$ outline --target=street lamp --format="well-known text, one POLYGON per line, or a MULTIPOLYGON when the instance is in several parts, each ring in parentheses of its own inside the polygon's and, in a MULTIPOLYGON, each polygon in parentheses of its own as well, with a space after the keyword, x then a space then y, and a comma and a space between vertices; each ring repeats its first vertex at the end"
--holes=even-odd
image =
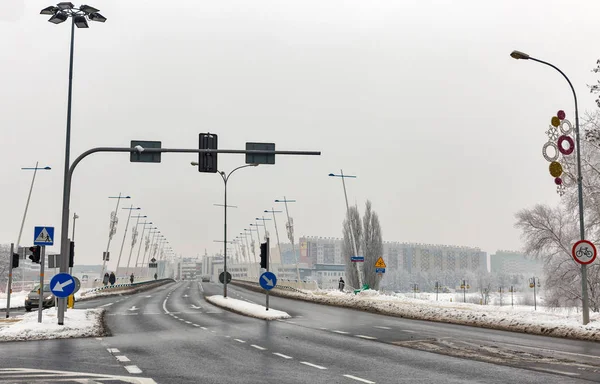
POLYGON ((117 275, 118 273, 118 269, 120 265, 120 262, 125 241, 129 223, 131 215, 132 210, 139 210, 142 208, 138 207, 134 208, 132 204, 129 208, 121 208, 124 210, 129 210, 129 211, 126 224, 122 242, 118 258, 117 265, 115 270, 117 275))
MULTIPOLYGON (((358 256, 358 247, 356 243, 356 240, 354 236, 354 228, 352 222, 352 218, 350 217, 350 213, 347 195, 345 184, 345 178, 357 178, 357 176, 351 175, 344 175, 342 170, 340 170, 340 175, 331 173, 327 176, 332 177, 337 177, 341 178, 343 186, 344 195, 347 209, 347 218, 349 222, 350 226, 350 230, 351 238, 352 243, 354 252, 354 256, 358 256)), ((361 273, 361 270, 359 266, 360 263, 356 262, 356 266, 359 283, 360 287, 364 286, 363 285, 361 273)))
POLYGON ((287 220, 286 226, 288 237, 292 245, 293 252, 295 259, 296 264, 297 280, 299 284, 301 280, 299 270, 299 258, 296 253, 295 248, 294 238, 293 225, 293 219, 289 217, 288 202, 296 202, 296 200, 289 200, 284 196, 283 200, 279 199, 275 199, 274 202, 279 203, 285 203, 286 214, 288 222, 287 220))
POLYGON ((139 223, 139 219, 142 218, 147 218, 147 215, 137 215, 139 216, 134 216, 134 218, 137 218, 135 227, 133 228, 132 233, 132 241, 130 249, 129 257, 128 258, 127 267, 125 275, 128 276, 129 274, 129 270, 132 253, 135 245, 137 241, 138 230, 137 230, 139 223))
MULTIPOLYGON (((253 255, 255 263, 258 262, 256 258, 256 251, 254 242, 253 237, 253 231, 254 230, 245 228, 244 231, 248 237, 248 234, 250 237, 250 241, 251 251, 253 255)), ((247 241, 247 236, 246 238, 246 243, 247 241)))
POLYGON ((145 225, 151 224, 149 225, 154 224, 151 222, 146 222, 142 223, 143 227, 141 228, 143 228, 138 249, 137 256, 136 255, 135 270, 137 274, 138 263, 143 240, 144 240, 144 233, 146 228, 149 228, 145 225))
POLYGON ((146 256, 148 253, 148 261, 150 260, 152 251, 151 249, 154 242, 155 235, 161 231, 157 231, 157 227, 153 227, 148 233, 147 240, 146 238, 146 243, 144 255, 142 261, 142 271, 145 269, 143 269, 146 264, 146 256), (152 234, 152 238, 150 240, 150 234, 152 234), (150 251, 149 253, 147 252, 150 251))
POLYGON ((101 276, 103 276, 106 271, 106 263, 109 258, 109 249, 112 238, 116 232, 116 226, 118 222, 118 210, 121 199, 130 199, 130 196, 123 196, 120 192, 118 196, 109 196, 109 199, 117 199, 116 209, 111 214, 111 219, 109 227, 109 234, 106 252, 103 256, 103 264, 101 276))
MULTIPOLYGON (((259 164, 247 164, 242 166, 235 168, 227 174, 222 171, 218 171, 222 178, 224 182, 224 206, 223 204, 224 212, 224 243, 225 241, 224 250, 224 286, 223 295, 226 299, 227 295, 227 249, 226 245, 227 241, 227 183, 231 175, 236 171, 243 168, 250 167, 255 167, 259 164)), ((200 165, 196 162, 191 162, 192 167, 200 165)))
POLYGON ((26 220, 26 217, 34 184, 36 175, 38 170, 51 170, 51 167, 47 166, 43 167, 38 167, 39 162, 36 162, 35 167, 24 167, 20 170, 32 170, 34 171, 30 188, 22 221, 20 228, 16 246, 19 247, 25 220, 26 220))
MULTIPOLYGON (((577 96, 574 88, 571 82, 564 72, 554 65, 545 61, 532 57, 525 53, 514 50, 510 55, 513 59, 531 60, 548 66, 556 70, 565 78, 569 85, 573 94, 575 109, 575 125, 576 147, 577 168, 578 178, 577 176, 578 194, 579 215, 580 233, 580 240, 585 240, 584 216, 582 179, 581 162, 580 135, 577 96)), ((585 325, 589 323, 589 308, 587 282, 587 266, 583 263, 581 267, 582 293, 582 310, 583 324, 585 325)))

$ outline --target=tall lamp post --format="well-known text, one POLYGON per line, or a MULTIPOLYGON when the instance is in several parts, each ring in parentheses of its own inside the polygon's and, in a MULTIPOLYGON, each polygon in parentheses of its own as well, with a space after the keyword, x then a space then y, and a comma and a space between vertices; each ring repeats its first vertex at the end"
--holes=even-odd
MULTIPOLYGON (((584 218, 583 199, 582 178, 581 163, 580 134, 577 96, 574 88, 571 82, 564 72, 554 65, 545 61, 532 57, 525 53, 515 50, 510 55, 513 59, 531 60, 548 66, 559 72, 565 79, 568 83, 573 94, 575 109, 575 125, 576 147, 577 169, 578 175, 577 179, 578 193, 579 216, 580 232, 580 239, 584 241, 585 237, 584 218)), ((583 324, 585 325, 589 323, 589 305, 587 283, 587 266, 582 263, 581 268, 582 294, 582 310, 583 324)))
POLYGON ((109 229, 109 233, 107 247, 105 254, 103 256, 103 265, 102 269, 101 276, 104 276, 106 269, 106 263, 109 258, 109 253, 110 245, 112 238, 116 232, 116 228, 118 221, 118 210, 121 199, 130 199, 130 196, 123 196, 120 192, 118 196, 109 196, 109 199, 117 199, 115 211, 111 213, 111 219, 109 229))
POLYGON ((129 211, 126 223, 122 242, 117 262, 117 265, 115 270, 118 275, 118 269, 120 265, 121 258, 128 229, 129 222, 131 217, 131 212, 134 210, 139 210, 142 208, 138 207, 134 208, 132 204, 129 208, 122 208, 123 210, 127 210, 129 211))
POLYGON ((139 245, 134 269, 136 272, 137 273, 138 269, 137 271, 138 266, 140 253, 142 245, 142 244, 144 241, 144 236, 145 230, 146 228, 150 228, 152 227, 147 227, 148 224, 152 225, 152 222, 144 222, 143 224, 142 222, 143 228, 142 233, 140 239, 140 243, 139 245))
MULTIPOLYGON (((65 157, 64 167, 63 190, 66 190, 68 173, 70 165, 70 146, 71 124, 72 87, 73 69, 74 43, 74 35, 75 25, 79 28, 89 28, 87 20, 99 22, 105 22, 107 19, 99 13, 98 9, 87 5, 83 5, 77 8, 70 2, 61 2, 54 6, 49 6, 41 10, 40 14, 52 16, 48 21, 54 24, 59 24, 65 21, 70 17, 72 18, 70 46, 69 78, 67 111, 66 134, 65 157)), ((68 220, 69 212, 67 194, 63 193, 61 229, 61 249, 60 272, 68 272, 68 256, 70 244, 68 240, 68 220)), ((66 299, 58 299, 58 324, 63 326, 66 303, 66 299)), ((104 275, 104 265, 102 273, 104 275)))
MULTIPOLYGON (((330 177, 337 177, 341 178, 343 186, 344 195, 347 209, 347 216, 350 226, 351 239, 353 247, 354 252, 354 256, 358 256, 358 249, 354 235, 354 229, 350 215, 349 205, 347 195, 345 184, 345 178, 355 178, 358 176, 350 175, 344 175, 341 169, 339 175, 332 173, 329 174, 330 177)), ((356 265, 357 273, 360 287, 362 287, 363 283, 361 274, 361 270, 359 266, 360 263, 357 262, 356 265)))
POLYGON ((288 206, 287 202, 296 202, 296 200, 289 200, 284 196, 283 200, 279 199, 273 200, 277 203, 281 203, 281 202, 285 203, 286 215, 288 220, 286 226, 288 237, 292 245, 293 252, 295 259, 296 264, 297 280, 299 284, 301 280, 299 270, 299 258, 296 253, 294 240, 293 223, 293 219, 290 218, 289 213, 288 206))
POLYGON ((129 271, 131 258, 134 247, 137 241, 139 220, 141 218, 147 218, 147 215, 137 215, 139 216, 134 216, 134 218, 137 218, 135 227, 132 230, 132 239, 129 256, 128 258, 127 267, 125 275, 129 277, 129 271))
MULTIPOLYGON (((227 183, 231 175, 236 171, 243 168, 250 167, 255 167, 259 164, 247 164, 242 166, 235 168, 227 174, 223 171, 218 171, 223 180, 224 184, 224 248, 224 282, 223 295, 226 299, 227 295, 227 245, 227 183)), ((194 166, 200 165, 196 162, 195 162, 190 163, 194 166)))
POLYGON ((282 211, 274 210, 272 207, 271 210, 264 210, 264 213, 272 213, 273 217, 274 225, 276 234, 278 250, 279 251, 280 259, 280 260, 283 265, 283 256, 281 251, 280 242, 277 225, 276 220, 275 213, 282 213, 282 211))

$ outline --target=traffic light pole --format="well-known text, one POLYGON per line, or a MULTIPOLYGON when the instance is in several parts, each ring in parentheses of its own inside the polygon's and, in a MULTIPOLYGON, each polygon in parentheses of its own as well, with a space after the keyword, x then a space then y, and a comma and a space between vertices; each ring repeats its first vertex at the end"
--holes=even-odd
MULTIPOLYGON (((281 151, 259 150, 238 150, 216 149, 190 149, 168 148, 144 148, 137 146, 133 148, 129 147, 95 147, 84 152, 75 159, 68 169, 64 182, 61 221, 61 243, 60 272, 68 272, 68 262, 69 244, 68 240, 69 220, 70 216, 69 212, 71 189, 73 173, 77 165, 85 158, 94 153, 105 152, 140 153, 142 152, 151 153, 209 153, 271 155, 320 155, 321 151, 281 151)), ((58 312, 57 316, 59 325, 64 325, 64 315, 66 304, 66 299, 59 299, 58 312)))
MULTIPOLYGON (((267 256, 267 260, 266 271, 269 272, 270 260, 270 252, 269 237, 266 237, 266 241, 267 247, 266 245, 267 256)), ((269 292, 267 289, 266 294, 266 311, 270 310, 269 309, 269 292)))
POLYGON ((12 290, 12 279, 13 273, 14 243, 11 243, 10 251, 9 264, 8 286, 7 289, 7 297, 6 314, 6 318, 9 318, 10 310, 10 301, 12 290))
POLYGON ((43 291, 44 284, 44 280, 45 258, 45 246, 41 246, 40 261, 40 284, 38 300, 38 323, 42 323, 42 312, 43 308, 44 290, 43 291))

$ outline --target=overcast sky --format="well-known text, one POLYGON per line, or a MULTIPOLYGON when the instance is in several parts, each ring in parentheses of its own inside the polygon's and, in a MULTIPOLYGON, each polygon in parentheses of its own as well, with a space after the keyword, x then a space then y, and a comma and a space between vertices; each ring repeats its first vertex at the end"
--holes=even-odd
MULTIPOLYGON (((75 31, 72 139, 72 158, 95 146, 128 146, 131 139, 162 141, 164 147, 197 148, 199 132, 217 133, 221 149, 243 149, 247 141, 274 142, 279 150, 321 150, 321 157, 278 156, 275 164, 237 171, 228 182, 229 203, 239 207, 229 211, 229 237, 234 237, 266 209, 283 208, 272 201, 285 196, 298 202, 289 206, 298 235, 340 237, 345 208, 341 180, 326 176, 341 169, 358 178, 347 182, 349 200, 364 209, 364 201, 369 198, 380 217, 385 241, 477 246, 491 254, 498 249, 519 249, 521 244, 514 217, 515 212, 538 203, 556 204, 558 196, 541 151, 550 118, 561 108, 573 122, 573 99, 567 84, 557 72, 538 63, 511 59, 508 54, 515 48, 555 64, 569 75, 579 95, 581 112, 596 107, 586 85, 597 81, 591 70, 600 56, 597 41, 599 1, 361 1, 301 0, 209 1, 187 0, 169 2, 150 0, 97 0, 91 3, 109 20, 75 31)), ((38 173, 21 243, 31 245, 35 225, 60 226, 63 178, 70 30, 68 23, 53 25, 39 11, 52 3, 35 0, 3 0, 0 12, 0 58, 2 77, 0 97, 2 211, 0 238, 3 243, 16 242, 32 174, 19 168, 49 165, 54 169, 38 173)), ((107 242, 109 215, 120 192, 133 198, 122 203, 137 206, 165 234, 176 252, 187 257, 221 250, 223 215, 222 210, 223 182, 217 174, 200 173, 189 164, 197 154, 164 154, 161 164, 129 163, 129 154, 94 154, 79 165, 74 175, 71 210, 80 216, 76 225, 77 263, 99 263, 107 242)), ((120 210, 120 222, 111 246, 111 268, 115 266, 128 211, 120 210)), ((219 155, 219 168, 228 171, 245 162, 242 155, 219 155)), ((284 236, 284 215, 278 215, 280 234, 284 236)), ((124 254, 129 252, 129 229, 124 254)))

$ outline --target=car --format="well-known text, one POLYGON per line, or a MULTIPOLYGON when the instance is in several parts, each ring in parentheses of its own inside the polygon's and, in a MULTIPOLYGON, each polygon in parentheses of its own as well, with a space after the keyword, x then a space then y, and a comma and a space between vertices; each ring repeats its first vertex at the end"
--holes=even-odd
POLYGON ((210 282, 210 277, 208 276, 203 276, 201 279, 202 282, 210 282))
MULTIPOLYGON (((39 308, 39 284, 26 296, 25 301, 25 310, 28 312, 35 308, 39 308)), ((50 284, 44 284, 43 289, 44 298, 42 304, 43 308, 49 308, 55 306, 55 297, 52 293, 50 289, 50 284)))

